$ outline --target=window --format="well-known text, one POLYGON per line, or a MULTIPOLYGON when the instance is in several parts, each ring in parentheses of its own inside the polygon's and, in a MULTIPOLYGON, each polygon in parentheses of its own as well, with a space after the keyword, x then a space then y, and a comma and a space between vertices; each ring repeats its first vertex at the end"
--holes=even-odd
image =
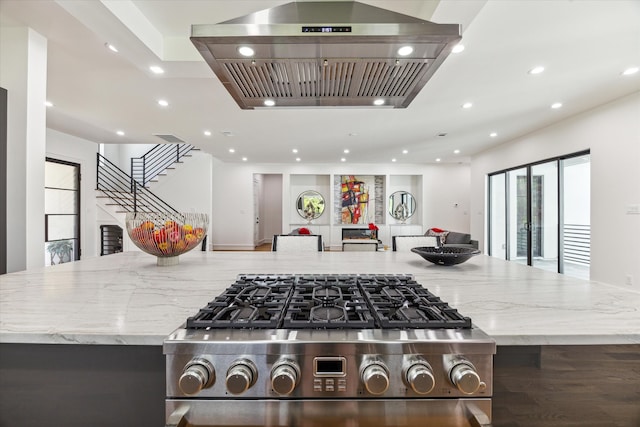
POLYGON ((80 168, 78 164, 47 158, 45 164, 45 265, 59 264, 80 259, 80 168))

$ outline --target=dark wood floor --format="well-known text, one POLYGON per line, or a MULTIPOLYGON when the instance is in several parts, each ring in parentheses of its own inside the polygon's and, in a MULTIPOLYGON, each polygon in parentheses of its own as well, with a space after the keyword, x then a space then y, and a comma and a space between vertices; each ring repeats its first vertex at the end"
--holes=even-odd
POLYGON ((640 427, 640 345, 619 346, 560 346, 526 347, 524 351, 517 347, 499 347, 494 370, 493 427, 640 427), (532 352, 536 347, 540 353, 532 352))

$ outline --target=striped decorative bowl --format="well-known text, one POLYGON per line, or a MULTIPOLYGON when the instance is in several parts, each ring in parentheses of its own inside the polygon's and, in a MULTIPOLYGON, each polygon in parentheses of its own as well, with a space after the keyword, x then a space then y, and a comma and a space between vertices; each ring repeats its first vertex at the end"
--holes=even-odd
POLYGON ((207 214, 197 213, 173 213, 163 212, 153 213, 131 212, 126 214, 125 221, 128 235, 134 244, 143 251, 157 257, 157 265, 175 265, 179 263, 178 256, 185 253, 198 246, 206 235, 209 221, 207 214))

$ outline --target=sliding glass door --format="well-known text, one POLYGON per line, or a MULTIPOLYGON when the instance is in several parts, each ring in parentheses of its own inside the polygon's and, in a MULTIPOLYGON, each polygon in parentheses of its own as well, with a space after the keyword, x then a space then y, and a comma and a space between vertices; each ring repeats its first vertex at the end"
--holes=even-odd
POLYGON ((558 271, 558 214, 559 210, 558 199, 558 161, 553 161, 530 166, 531 208, 531 265, 545 270, 558 271))
POLYGON ((589 206, 590 202, 589 169, 589 153, 580 153, 490 174, 489 179, 489 202, 488 243, 489 255, 536 267, 541 269, 563 273, 582 278, 589 278, 589 206))
POLYGON ((560 271, 570 276, 588 279, 590 270, 590 154, 583 155, 561 160, 562 185, 561 189, 562 199, 562 225, 560 235, 561 245, 560 271))
POLYGON ((529 200, 527 192, 527 185, 528 177, 526 168, 522 168, 506 172, 507 196, 507 206, 508 212, 507 221, 507 234, 508 238, 507 253, 507 259, 521 263, 527 264, 528 233, 529 229, 528 204, 529 200))

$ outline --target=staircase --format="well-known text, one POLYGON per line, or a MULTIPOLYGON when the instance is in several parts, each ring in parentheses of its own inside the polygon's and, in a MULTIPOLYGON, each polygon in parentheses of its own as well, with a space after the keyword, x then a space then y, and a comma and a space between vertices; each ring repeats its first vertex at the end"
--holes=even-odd
POLYGON ((148 188, 148 183, 156 181, 158 176, 166 175, 167 171, 175 168, 176 164, 182 163, 182 159, 186 157, 191 157, 190 151, 200 150, 194 146, 186 143, 181 143, 177 144, 158 144, 142 156, 137 158, 131 158, 131 177, 138 183, 144 187, 148 188))
POLYGON ((97 153, 97 174, 96 189, 102 194, 97 198, 107 198, 105 206, 116 206, 116 213, 137 212, 165 212, 178 214, 177 210, 139 183, 113 163, 99 153, 97 153))

